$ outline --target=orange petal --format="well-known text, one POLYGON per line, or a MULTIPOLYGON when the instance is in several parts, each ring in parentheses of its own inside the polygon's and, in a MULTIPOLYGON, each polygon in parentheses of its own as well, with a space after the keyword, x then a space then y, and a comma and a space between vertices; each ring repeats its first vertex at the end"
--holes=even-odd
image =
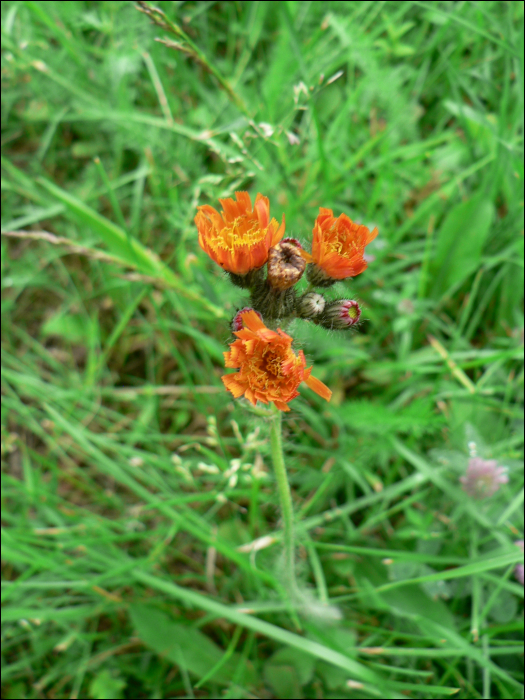
POLYGON ((289 406, 285 402, 279 401, 274 401, 274 405, 280 410, 285 412, 289 412, 290 410, 289 406))
POLYGON ((268 227, 270 219, 269 214, 269 202, 268 198, 258 193, 256 197, 254 208, 254 212, 256 212, 258 217, 260 227, 264 229, 268 227))
POLYGON ((273 232, 271 240, 271 247, 275 246, 282 238, 285 232, 285 216, 283 212, 282 221, 277 230, 273 232))
POLYGON ((257 400, 254 393, 252 389, 248 387, 245 392, 245 398, 246 398, 255 406, 257 402, 257 400))
POLYGON ((241 319, 245 326, 250 330, 254 332, 261 330, 267 330, 265 325, 263 322, 254 310, 251 310, 241 315, 241 319))
POLYGON ((230 222, 237 218, 239 216, 238 209, 238 204, 232 198, 220 199, 219 197, 219 201, 222 207, 224 220, 230 222))
POLYGON ((234 398, 238 398, 244 394, 245 388, 237 381, 235 373, 228 375, 223 375, 221 378, 226 388, 233 394, 234 398))
POLYGON ((198 228, 203 227, 209 231, 210 225, 212 225, 219 229, 223 229, 224 223, 222 218, 218 211, 209 205, 203 205, 198 207, 199 211, 194 220, 198 228))
POLYGON ((352 265, 350 273, 349 277, 350 276, 355 277, 363 272, 367 269, 368 265, 367 261, 363 259, 361 259, 356 262, 356 263, 352 265))
POLYGON ((282 339, 286 345, 291 345, 292 340, 294 339, 279 328, 277 331, 278 334, 282 339))
POLYGON ((316 393, 327 401, 329 401, 332 395, 332 391, 322 382, 318 379, 310 375, 304 380, 308 387, 316 393))
MULTIPOLYGON (((298 356, 299 356, 302 368, 306 368, 306 361, 303 350, 299 350, 298 356)), ((311 368, 305 372, 307 372, 307 377, 310 376, 311 370, 313 368, 311 368)))
POLYGON ((251 199, 249 193, 245 191, 239 192, 234 192, 237 200, 239 212, 240 215, 247 213, 252 213, 252 208, 251 199))
POLYGON ((372 232, 368 232, 366 239, 365 245, 367 245, 377 237, 378 233, 378 229, 379 228, 375 227, 372 232))
POLYGON ((299 254, 307 263, 311 263, 315 260, 314 259, 311 254, 306 251, 303 249, 299 249, 299 254))

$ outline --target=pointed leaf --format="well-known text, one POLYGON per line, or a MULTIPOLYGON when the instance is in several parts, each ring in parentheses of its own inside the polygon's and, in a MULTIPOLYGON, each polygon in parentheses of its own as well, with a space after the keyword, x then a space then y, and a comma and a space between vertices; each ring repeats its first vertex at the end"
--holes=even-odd
POLYGON ((494 217, 495 212, 493 203, 480 194, 472 199, 462 202, 451 209, 440 228, 438 234, 434 260, 431 269, 434 279, 433 296, 438 297, 460 284, 473 272, 479 268, 482 254, 494 217))

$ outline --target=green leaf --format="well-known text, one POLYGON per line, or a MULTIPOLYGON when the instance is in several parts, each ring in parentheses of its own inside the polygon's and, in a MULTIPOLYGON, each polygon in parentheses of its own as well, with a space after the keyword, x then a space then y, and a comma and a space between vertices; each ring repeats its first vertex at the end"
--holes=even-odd
POLYGON ((114 678, 108 670, 102 670, 91 682, 89 688, 89 696, 97 700, 109 700, 114 699, 116 700, 123 697, 123 690, 127 683, 123 679, 114 678))
POLYGON ((438 297, 459 285, 473 272, 478 269, 486 240, 494 219, 495 211, 493 203, 480 194, 455 206, 446 217, 438 233, 434 260, 430 270, 434 278, 433 296, 438 297))
MULTIPOLYGON (((152 575, 140 569, 134 569, 133 574, 134 578, 149 586, 162 591, 179 600, 183 600, 186 604, 193 605, 210 613, 217 617, 224 617, 234 623, 239 624, 271 639, 303 651, 317 659, 322 659, 343 669, 358 679, 382 690, 383 684, 380 676, 363 664, 324 645, 296 634, 258 618, 252 616, 203 595, 195 592, 186 587, 182 587, 152 575)), ((390 697, 387 693, 383 697, 390 697)))
POLYGON ((292 667, 295 671, 298 679, 301 685, 305 685, 311 681, 314 673, 315 661, 312 657, 299 650, 292 647, 285 647, 274 653, 267 663, 267 666, 281 666, 292 667))
POLYGON ((341 669, 333 666, 325 662, 320 662, 316 670, 323 680, 328 689, 333 691, 339 688, 344 688, 347 680, 348 680, 348 674, 341 669))
MULTIPOLYGON (((130 615, 138 635, 144 643, 158 654, 173 663, 184 668, 192 674, 200 678, 204 677, 208 671, 220 662, 225 652, 221 649, 204 634, 197 629, 174 621, 168 616, 154 607, 137 604, 130 607, 130 615)), ((219 667, 212 680, 224 684, 229 684, 239 663, 240 658, 238 654, 234 654, 223 665, 219 667)), ((253 670, 251 666, 247 664, 243 679, 246 684, 253 684, 254 680, 253 670)))
POLYGON ((495 601, 488 614, 492 620, 502 624, 511 622, 513 620, 517 619, 518 613, 518 605, 516 596, 507 591, 500 590, 495 601))
POLYGON ((41 331, 44 336, 57 335, 73 343, 79 343, 88 340, 93 331, 91 322, 86 323, 86 319, 77 314, 69 314, 61 311, 49 318, 43 325, 41 331))
POLYGON ((298 700, 304 697, 302 693, 300 684, 296 669, 292 666, 265 664, 264 675, 265 680, 272 688, 277 698, 290 699, 298 698, 298 700))

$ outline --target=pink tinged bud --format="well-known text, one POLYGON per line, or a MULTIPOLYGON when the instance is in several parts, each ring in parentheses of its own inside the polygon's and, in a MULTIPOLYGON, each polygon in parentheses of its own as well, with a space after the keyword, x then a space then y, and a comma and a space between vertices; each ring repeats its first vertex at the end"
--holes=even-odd
POLYGON ((262 322, 262 315, 257 311, 256 311, 251 307, 245 307, 239 310, 233 319, 231 325, 234 332, 241 331, 245 326, 242 320, 243 315, 250 311, 254 311, 259 317, 262 322))
POLYGON ((344 330, 352 327, 360 321, 361 311, 359 304, 353 300, 346 300, 342 299, 330 303, 326 307, 322 315, 321 320, 322 325, 327 328, 344 330))
POLYGON ((482 500, 490 497, 496 493, 502 484, 508 483, 507 468, 498 465, 497 460, 484 460, 478 457, 470 458, 467 470, 464 476, 460 477, 460 481, 465 492, 475 499, 482 500))
MULTIPOLYGON (((516 578, 523 586, 525 580, 524 576, 525 572, 523 562, 516 565, 514 572, 516 578)), ((520 547, 523 554, 524 548, 524 540, 520 540, 513 543, 517 546, 520 547)))

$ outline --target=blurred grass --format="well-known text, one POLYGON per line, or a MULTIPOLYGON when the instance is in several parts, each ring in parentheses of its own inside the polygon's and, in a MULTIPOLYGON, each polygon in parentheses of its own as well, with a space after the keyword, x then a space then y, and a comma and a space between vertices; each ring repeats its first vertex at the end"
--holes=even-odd
POLYGON ((523 4, 442 2, 160 2, 173 30, 170 34, 129 2, 25 2, 2 3, 2 255, 3 697, 10 698, 228 697, 522 697, 523 589, 513 578, 523 520, 523 4), (245 299, 199 249, 193 220, 196 206, 242 190, 269 195, 275 218, 286 212, 287 232, 307 243, 319 205, 380 228, 368 271, 332 292, 360 299, 367 319, 351 337, 297 323, 291 332, 334 395, 327 406, 306 389, 284 422, 300 544, 299 568, 308 599, 299 630, 290 616, 279 580, 279 515, 268 451, 267 425, 222 390, 222 353, 230 338, 229 319, 245 299), (472 503, 458 486, 472 440, 481 454, 509 466, 509 482, 489 502, 472 503))

